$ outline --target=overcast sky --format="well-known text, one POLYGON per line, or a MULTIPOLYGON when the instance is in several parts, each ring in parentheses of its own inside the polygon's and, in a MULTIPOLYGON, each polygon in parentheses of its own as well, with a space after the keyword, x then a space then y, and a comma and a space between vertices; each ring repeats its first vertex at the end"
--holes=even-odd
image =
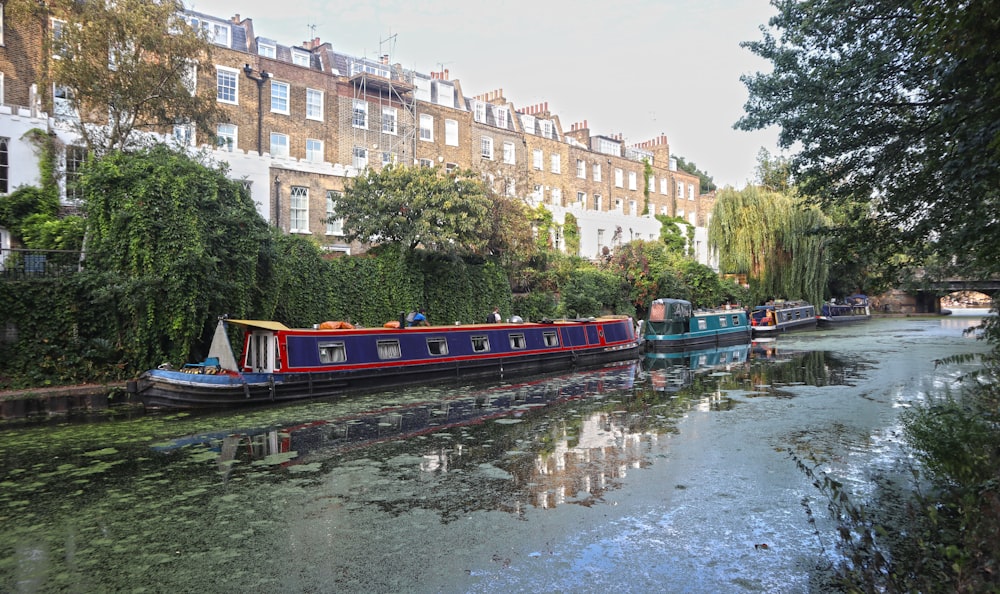
POLYGON ((235 14, 253 19, 256 34, 286 45, 297 45, 315 36, 345 54, 372 58, 389 53, 391 62, 425 73, 448 68, 451 78, 460 80, 465 94, 471 96, 500 88, 518 110, 545 101, 567 131, 572 123, 587 120, 592 134, 621 134, 629 145, 666 133, 672 153, 694 163, 720 186, 742 187, 753 178, 757 152, 762 146, 775 155, 777 131, 742 132, 732 129, 748 96, 739 76, 770 69, 770 65, 738 46, 741 41, 761 39, 760 29, 775 11, 766 0, 506 0, 461 2, 432 0, 362 0, 354 3, 313 0, 184 0, 189 8, 226 19, 235 14))

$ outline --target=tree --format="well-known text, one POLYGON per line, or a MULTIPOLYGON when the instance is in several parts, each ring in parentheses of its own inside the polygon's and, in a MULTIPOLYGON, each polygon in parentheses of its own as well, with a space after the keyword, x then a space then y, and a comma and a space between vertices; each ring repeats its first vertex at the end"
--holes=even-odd
POLYGON ((698 169, 697 165, 692 162, 688 164, 683 157, 677 156, 673 156, 677 161, 677 168, 698 177, 700 181, 699 187, 702 194, 714 191, 717 187, 713 180, 713 178, 706 173, 698 169))
POLYGON ((756 302, 777 298, 790 299, 803 299, 819 304, 824 298, 828 276, 827 238, 826 231, 830 221, 818 209, 788 195, 769 191, 757 186, 749 186, 740 191, 729 188, 720 190, 709 226, 709 243, 719 254, 720 267, 724 273, 748 274, 752 299, 756 302))
POLYGON ((499 263, 512 274, 535 254, 537 250, 532 229, 532 214, 529 205, 520 197, 528 195, 532 180, 522 171, 517 173, 509 166, 502 166, 493 162, 484 161, 479 170, 483 185, 484 194, 489 204, 486 223, 483 249, 485 255, 496 258, 499 263), (493 164, 492 168, 485 163, 493 164))
POLYGON ((925 3, 902 0, 772 0, 778 10, 760 39, 742 45, 773 64, 773 71, 743 77, 750 96, 737 127, 750 130, 779 125, 781 147, 801 147, 792 164, 801 190, 830 204, 845 201, 870 202, 876 214, 901 231, 905 245, 931 244, 940 252, 986 275, 1000 270, 1000 235, 996 213, 1000 211, 1000 48, 1000 3, 953 0, 925 3))
POLYGON ((117 342, 128 360, 143 370, 166 361, 187 362, 210 332, 217 315, 228 313, 237 317, 249 315, 257 298, 259 252, 270 236, 266 222, 259 215, 246 190, 239 183, 227 179, 223 169, 209 169, 187 156, 162 146, 132 153, 114 152, 88 165, 80 178, 85 198, 88 241, 88 269, 107 276, 107 284, 98 299, 118 314, 117 342))
POLYGON ((50 75, 58 88, 68 90, 67 97, 80 118, 76 127, 88 149, 96 153, 133 148, 139 143, 140 132, 164 132, 179 124, 191 126, 206 137, 213 137, 218 119, 215 97, 195 93, 195 69, 198 64, 211 66, 210 46, 203 33, 193 30, 182 17, 183 4, 178 0, 102 0, 83 2, 60 0, 49 3, 50 10, 65 22, 54 35, 50 75))
POLYGON ((787 157, 772 156, 766 148, 760 148, 757 157, 756 177, 757 184, 768 190, 775 192, 790 192, 793 188, 793 182, 791 170, 791 159, 787 157))
POLYGON ((481 251, 489 234, 488 217, 491 206, 478 175, 471 171, 446 172, 436 167, 411 167, 390 165, 379 171, 368 169, 348 184, 343 195, 337 199, 335 218, 342 218, 347 239, 370 244, 397 243, 411 252, 419 246, 441 251, 463 250, 474 253, 481 251))

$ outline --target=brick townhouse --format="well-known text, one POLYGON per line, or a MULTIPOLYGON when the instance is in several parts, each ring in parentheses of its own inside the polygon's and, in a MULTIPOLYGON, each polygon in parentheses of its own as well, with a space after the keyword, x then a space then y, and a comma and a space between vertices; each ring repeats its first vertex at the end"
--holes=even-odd
MULTIPOLYGON (((340 53, 316 37, 293 47, 255 35, 252 19, 236 15, 228 19, 186 10, 186 21, 207 31, 214 47, 211 62, 197 65, 197 92, 214 95, 225 116, 218 124, 215 139, 197 138, 192 130, 179 125, 163 139, 207 151, 212 158, 228 164, 231 177, 247 186, 261 215, 284 232, 311 236, 328 250, 357 253, 366 247, 345 243, 340 224, 328 221, 348 180, 369 166, 377 170, 389 163, 431 167, 470 168, 481 172, 499 193, 550 209, 558 226, 572 213, 580 232, 579 256, 596 258, 633 239, 656 239, 661 225, 652 214, 678 215, 695 225, 698 259, 708 264, 705 231, 713 199, 699 195, 699 178, 676 169, 665 134, 630 145, 618 134, 592 134, 587 121, 572 124, 567 131, 546 103, 520 107, 505 97, 501 88, 466 97, 459 80, 452 80, 448 69, 427 73, 404 69, 386 53, 373 59, 340 53)), ((59 87, 47 81, 47 40, 62 25, 58 19, 17 20, 5 18, 0 2, 0 196, 24 184, 38 185, 37 156, 22 135, 32 127, 54 131, 67 149, 59 165, 69 179, 83 156, 70 124, 74 118, 59 87)), ((550 239, 555 247, 566 249, 561 226, 550 239)), ((9 236, 0 230, 1 247, 9 247, 9 236)), ((64 192, 64 204, 72 205, 76 197, 64 192)))

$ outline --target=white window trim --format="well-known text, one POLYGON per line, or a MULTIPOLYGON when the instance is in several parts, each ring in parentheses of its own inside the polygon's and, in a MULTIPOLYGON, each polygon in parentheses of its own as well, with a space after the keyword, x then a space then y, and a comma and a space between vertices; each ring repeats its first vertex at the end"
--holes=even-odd
POLYGON ((459 146, 459 129, 457 120, 445 119, 445 144, 448 146, 459 146))
POLYGON ((318 121, 324 121, 325 101, 325 95, 324 91, 315 89, 307 88, 307 94, 306 119, 318 121), (310 107, 309 100, 311 96, 318 96, 319 100, 318 111, 319 109, 319 115, 310 114, 309 111, 310 107))
POLYGON ((216 65, 216 70, 217 74, 216 79, 216 102, 232 105, 239 105, 239 85, 240 79, 238 70, 224 66, 216 65), (234 93, 234 100, 223 99, 219 97, 219 76, 223 73, 231 74, 235 80, 234 93))
POLYGON ((398 112, 397 108, 389 106, 382 106, 382 132, 394 136, 398 134, 398 112), (386 129, 386 125, 390 120, 392 123, 391 129, 386 129), (391 119, 386 118, 387 115, 392 115, 391 119))
POLYGON ((326 235, 331 236, 343 236, 343 219, 332 219, 336 211, 336 197, 341 196, 341 192, 334 190, 326 190, 327 206, 327 212, 326 235))
POLYGON ((292 185, 290 191, 289 214, 289 233, 309 234, 309 188, 305 186, 292 185), (304 224, 304 228, 296 227, 296 217, 292 214, 297 211, 304 211, 301 224, 304 224), (295 209, 293 198, 298 198, 303 200, 303 207, 295 209))
POLYGON ((308 53, 302 50, 292 49, 291 54, 292 52, 293 65, 307 68, 311 66, 311 54, 308 53))
POLYGON ((258 43, 258 54, 264 57, 275 58, 276 56, 276 45, 272 44, 264 43, 258 43))
POLYGON ((420 114, 419 119, 419 138, 421 141, 432 142, 434 141, 434 131, 433 127, 434 123, 434 119, 432 115, 426 114, 420 114), (427 122, 431 125, 425 127, 425 122, 427 122), (426 131, 426 137, 424 136, 426 131))
POLYGON ((272 132, 269 137, 269 150, 272 157, 284 157, 286 158, 290 156, 289 136, 287 134, 272 132), (274 152, 275 144, 276 146, 275 139, 284 139, 284 144, 279 146, 283 146, 285 152, 274 152))
POLYGON ((325 148, 323 140, 312 138, 306 138, 306 161, 313 163, 320 163, 324 161, 324 152, 325 148), (310 151, 310 143, 318 143, 318 151, 310 151), (310 156, 311 152, 315 156, 318 152, 318 158, 311 158, 310 156))
POLYGON ((278 81, 271 79, 271 104, 270 106, 271 112, 285 115, 290 115, 290 98, 291 88, 290 84, 286 82, 278 81), (283 87, 285 90, 284 100, 285 104, 284 109, 278 108, 275 107, 275 89, 283 87))
POLYGON ((230 123, 219 123, 216 132, 217 139, 221 140, 230 138, 230 136, 224 136, 219 133, 219 128, 223 126, 232 126, 232 144, 226 143, 217 146, 217 150, 222 150, 226 152, 234 152, 238 146, 238 126, 230 123))
POLYGON ((481 157, 484 159, 493 160, 493 146, 494 138, 487 136, 481 136, 481 157))
POLYGON ((503 162, 506 164, 516 164, 516 151, 514 143, 510 142, 503 142, 503 162))
POLYGON ((368 102, 362 99, 352 99, 352 127, 360 129, 368 129, 368 102), (358 123, 358 119, 356 115, 357 112, 363 112, 364 116, 364 122, 360 124, 358 123))

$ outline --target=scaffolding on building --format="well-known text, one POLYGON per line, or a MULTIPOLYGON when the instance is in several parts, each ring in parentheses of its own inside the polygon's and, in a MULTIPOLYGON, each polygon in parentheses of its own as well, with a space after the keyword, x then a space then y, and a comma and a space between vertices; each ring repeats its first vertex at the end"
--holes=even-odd
POLYGON ((416 103, 414 93, 413 73, 405 70, 398 64, 390 64, 390 53, 381 51, 382 45, 395 39, 394 35, 380 43, 380 54, 377 60, 366 58, 348 58, 348 76, 353 88, 352 112, 352 165, 359 169, 369 166, 380 168, 390 163, 409 165, 414 163, 416 152, 416 103), (364 101, 365 114, 360 113, 359 101, 364 101))

